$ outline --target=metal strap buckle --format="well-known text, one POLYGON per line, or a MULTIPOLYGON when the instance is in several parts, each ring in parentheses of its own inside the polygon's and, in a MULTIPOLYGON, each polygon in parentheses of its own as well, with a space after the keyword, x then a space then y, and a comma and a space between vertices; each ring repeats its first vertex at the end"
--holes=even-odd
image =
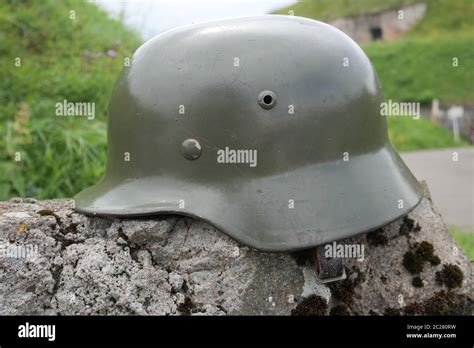
POLYGON ((346 279, 346 275, 345 271, 343 258, 326 258, 325 255, 324 245, 322 245, 312 250, 313 258, 314 256, 314 262, 316 269, 316 274, 319 279, 321 283, 328 283, 346 279))

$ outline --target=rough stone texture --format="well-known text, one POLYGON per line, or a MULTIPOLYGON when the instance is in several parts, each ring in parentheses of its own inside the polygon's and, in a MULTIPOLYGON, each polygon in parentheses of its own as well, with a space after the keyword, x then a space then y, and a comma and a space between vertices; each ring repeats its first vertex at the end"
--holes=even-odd
POLYGON ((422 201, 407 217, 412 220, 413 228, 408 229, 406 219, 401 219, 384 227, 378 237, 382 236, 386 237, 386 244, 375 246, 367 242, 366 235, 352 239, 353 243, 365 243, 365 262, 359 262, 353 259, 347 260, 346 265, 352 271, 349 279, 363 278, 364 280, 354 287, 354 293, 350 308, 354 313, 375 314, 384 314, 388 308, 392 308, 403 311, 406 307, 415 303, 421 303, 426 300, 436 298, 436 292, 449 290, 435 281, 435 273, 441 270, 444 264, 455 264, 464 272, 464 279, 461 288, 457 288, 453 294, 459 300, 459 304, 467 305, 459 314, 469 315, 473 314, 472 295, 472 264, 460 247, 447 230, 442 218, 433 205, 426 184, 425 189, 425 197, 422 201), (428 262, 424 262, 423 270, 418 274, 411 274, 402 264, 405 253, 413 246, 424 241, 428 242, 433 245, 434 252, 440 259, 440 265, 433 265, 428 262), (412 285, 412 279, 417 276, 422 279, 423 287, 417 288, 412 285))
POLYGON ((447 232, 442 220, 427 196, 409 216, 413 220, 401 219, 370 235, 362 235, 344 243, 365 243, 365 260, 346 259, 348 279, 328 286, 318 283, 308 252, 289 253, 266 253, 241 246, 225 235, 203 222, 181 217, 165 216, 152 218, 128 219, 89 217, 73 212, 71 200, 54 200, 14 199, 0 204, 0 314, 147 314, 170 315, 202 314, 213 315, 236 314, 355 314, 412 313, 415 306, 423 314, 425 301, 437 301, 436 292, 449 289, 435 282, 435 274, 445 264, 457 264, 464 273, 463 287, 450 290, 449 294, 456 303, 449 306, 461 314, 472 314, 472 274, 470 262, 447 232), (402 264, 404 255, 415 242, 427 241, 433 244, 435 253, 442 262, 436 266, 426 263, 420 275, 424 286, 418 289, 412 285, 413 277, 402 264), (36 257, 15 258, 5 254, 6 250, 11 251, 14 245, 38 249, 36 257))

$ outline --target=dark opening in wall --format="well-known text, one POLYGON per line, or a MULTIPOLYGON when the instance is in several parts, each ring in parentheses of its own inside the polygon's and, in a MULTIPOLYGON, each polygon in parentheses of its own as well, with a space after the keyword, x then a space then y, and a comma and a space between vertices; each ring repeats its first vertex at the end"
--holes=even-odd
POLYGON ((380 40, 383 38, 382 28, 380 27, 370 27, 371 35, 373 41, 380 40))

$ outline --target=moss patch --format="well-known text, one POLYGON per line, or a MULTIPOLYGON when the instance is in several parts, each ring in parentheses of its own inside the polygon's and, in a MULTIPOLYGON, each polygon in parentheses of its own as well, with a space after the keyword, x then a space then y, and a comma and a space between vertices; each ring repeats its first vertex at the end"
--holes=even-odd
POLYGON ((457 295, 451 292, 440 291, 436 293, 430 298, 424 302, 425 311, 427 315, 472 315, 473 307, 473 303, 472 299, 463 294, 457 295))
POLYGON ((349 307, 342 305, 337 305, 331 309, 330 314, 332 316, 347 316, 351 315, 351 311, 350 311, 349 307))
POLYGON ((436 281, 441 284, 446 286, 450 289, 461 287, 464 276, 462 270, 456 265, 451 264, 442 265, 444 266, 441 271, 436 272, 436 281))
POLYGON ((453 292, 447 292, 443 290, 433 294, 433 296, 421 302, 413 302, 400 309, 389 307, 384 310, 384 315, 452 315, 472 315, 472 311, 474 310, 474 303, 471 298, 463 294, 456 294, 453 292))
POLYGON ((430 261, 434 255, 434 248, 432 244, 426 241, 423 241, 423 242, 415 244, 416 252, 422 259, 426 261, 430 261))
POLYGON ((327 285, 335 299, 346 305, 350 304, 352 301, 355 289, 356 285, 357 286, 366 280, 366 276, 364 272, 362 272, 356 267, 352 267, 352 269, 345 268, 347 278, 343 280, 327 284, 327 285), (357 274, 356 278, 355 276, 353 281, 351 277, 355 272, 357 274))
POLYGON ((403 264, 406 269, 412 274, 416 274, 420 273, 423 269, 425 263, 428 262, 432 264, 439 263, 439 258, 434 253, 434 248, 432 244, 426 241, 420 243, 416 243, 404 254, 403 259, 403 264))
POLYGON ((309 265, 314 263, 314 259, 313 254, 314 253, 313 249, 306 249, 304 250, 298 251, 290 253, 290 256, 296 261, 297 265, 302 266, 309 265))
POLYGON ((184 302, 178 305, 177 308, 178 312, 182 313, 180 314, 183 315, 190 315, 193 311, 195 308, 195 306, 190 297, 185 297, 184 302))
POLYGON ((416 226, 414 220, 410 218, 407 216, 405 216, 399 230, 399 234, 402 235, 408 236, 411 232, 417 232, 421 230, 421 227, 417 223, 416 226))
POLYGON ((384 311, 384 315, 389 316, 397 316, 401 315, 401 311, 399 309, 391 307, 386 307, 384 311))
POLYGON ((430 264, 434 266, 439 265, 441 262, 440 258, 436 255, 432 255, 434 256, 430 259, 430 264))
POLYGON ((403 311, 405 315, 424 315, 425 313, 425 308, 423 304, 418 302, 414 302, 410 304, 406 306, 405 306, 403 311))
POLYGON ((291 313, 294 316, 310 316, 327 315, 328 309, 328 305, 325 299, 319 296, 315 295, 311 295, 301 301, 291 313))
POLYGON ((388 239, 381 228, 372 232, 367 233, 366 237, 369 244, 373 246, 384 246, 388 243, 388 239))
POLYGON ((355 285, 353 281, 348 278, 344 279, 344 280, 327 284, 331 291, 331 294, 338 300, 343 303, 348 304, 351 302, 354 294, 354 289, 355 285))
POLYGON ((404 254, 403 259, 403 265, 410 273, 415 274, 420 273, 423 269, 423 260, 417 255, 413 252, 409 251, 404 254))
POLYGON ((412 285, 415 287, 420 288, 424 286, 423 282, 421 278, 422 277, 417 276, 412 279, 412 285))

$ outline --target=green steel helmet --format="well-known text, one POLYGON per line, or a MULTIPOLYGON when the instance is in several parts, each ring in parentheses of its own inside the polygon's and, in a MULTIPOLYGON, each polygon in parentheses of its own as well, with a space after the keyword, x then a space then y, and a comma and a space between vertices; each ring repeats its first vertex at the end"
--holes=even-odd
POLYGON ((108 120, 108 161, 105 174, 100 182, 75 195, 75 210, 87 214, 110 216, 139 216, 166 213, 185 215, 205 220, 244 245, 267 251, 285 251, 309 248, 376 229, 406 214, 418 204, 422 196, 421 186, 392 147, 387 135, 386 118, 379 113, 383 97, 374 68, 360 47, 344 33, 329 25, 314 20, 289 16, 268 15, 230 19, 186 26, 158 35, 141 46, 135 53, 117 81, 110 101, 108 120))

